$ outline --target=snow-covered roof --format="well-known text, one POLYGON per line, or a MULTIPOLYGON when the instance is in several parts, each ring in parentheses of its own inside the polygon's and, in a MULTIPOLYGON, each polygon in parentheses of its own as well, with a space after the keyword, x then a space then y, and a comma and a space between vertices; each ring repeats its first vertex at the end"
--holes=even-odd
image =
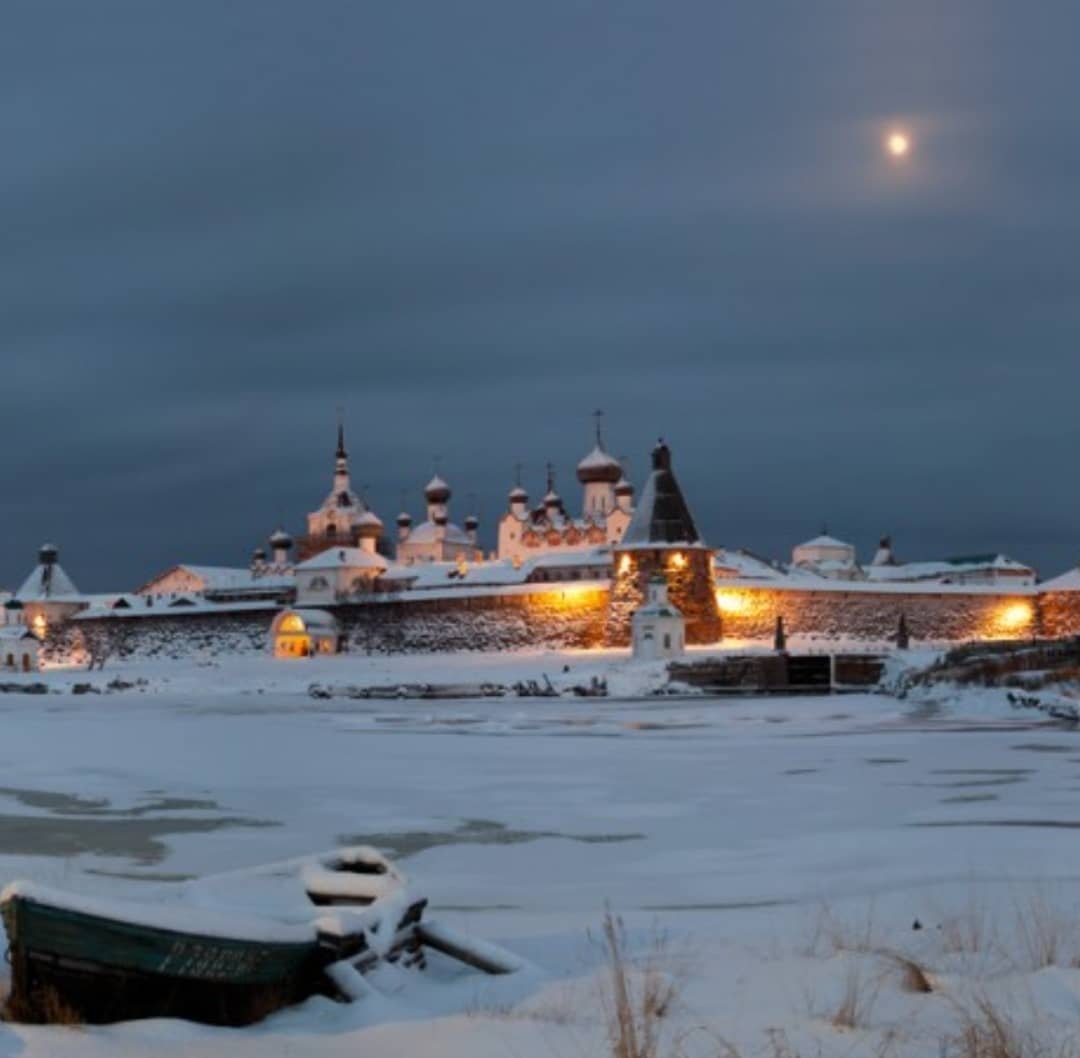
POLYGON ((159 581, 177 571, 183 571, 202 581, 202 591, 229 591, 263 589, 270 590, 291 588, 294 581, 291 573, 268 573, 256 574, 248 567, 228 567, 200 565, 181 563, 156 576, 138 589, 138 594, 145 594, 159 581))
POLYGON ((79 591, 62 566, 57 562, 38 564, 17 591, 15 597, 22 601, 58 600, 63 597, 79 598, 79 591))
POLYGON ((431 544, 442 540, 449 543, 471 545, 472 542, 466 533, 457 525, 450 523, 440 527, 428 520, 417 525, 410 532, 403 543, 431 544))
POLYGON ((296 571, 328 570, 359 568, 386 570, 390 564, 384 557, 361 548, 349 547, 338 547, 328 549, 297 565, 296 571))
POLYGON ((0 640, 10 641, 28 639, 36 640, 37 638, 31 630, 26 625, 6 625, 0 627, 0 640))
POLYGON ((333 615, 324 610, 312 608, 296 608, 282 611, 274 621, 278 624, 285 616, 294 615, 302 621, 306 630, 314 632, 324 632, 334 634, 338 631, 338 621, 333 615))
POLYGON ((1074 567, 1066 572, 1039 585, 1040 591, 1080 591, 1080 567, 1074 567))
POLYGON ((766 560, 743 549, 720 549, 714 556, 714 566, 720 579, 735 577, 752 577, 762 579, 778 579, 785 576, 783 571, 777 569, 766 560))
POLYGON ((611 549, 606 545, 596 547, 576 549, 563 553, 559 551, 548 551, 534 558, 527 560, 526 564, 532 569, 551 567, 564 567, 610 565, 612 561, 611 549))
POLYGON ((147 605, 144 599, 140 605, 129 608, 114 608, 110 601, 95 602, 86 609, 74 615, 73 620, 78 621, 108 618, 131 619, 135 620, 156 617, 162 618, 166 617, 232 613, 271 612, 278 608, 276 603, 268 599, 221 602, 209 600, 197 595, 183 595, 165 605, 147 605))
POLYGON ((823 533, 809 540, 796 546, 796 550, 804 548, 836 548, 854 551, 854 546, 825 533, 823 533))
POLYGON ((987 554, 941 560, 902 563, 894 565, 868 566, 864 572, 870 581, 900 582, 922 580, 945 580, 962 575, 986 571, 1010 572, 1019 575, 1033 575, 1033 569, 1002 554, 987 554))

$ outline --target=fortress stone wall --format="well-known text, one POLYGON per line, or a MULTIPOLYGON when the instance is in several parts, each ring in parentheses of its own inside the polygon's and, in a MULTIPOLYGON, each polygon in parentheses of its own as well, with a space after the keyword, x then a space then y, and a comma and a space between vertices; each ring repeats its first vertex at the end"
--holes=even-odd
MULTIPOLYGON (((1035 596, 982 591, 962 592, 877 592, 862 590, 792 590, 788 589, 720 587, 718 598, 724 639, 772 640, 778 615, 783 617, 786 634, 881 641, 894 639, 902 614, 912 641, 961 642, 979 639, 1015 639, 1041 634, 1039 601, 1035 596)), ((1080 627, 1080 599, 1071 617, 1063 616, 1057 635, 1074 634, 1080 627)))
MULTIPOLYGON (((351 653, 419 653, 449 650, 484 651, 602 647, 608 604, 607 587, 580 584, 557 585, 526 593, 450 598, 390 600, 334 608, 351 653)), ((135 617, 111 617, 70 623, 49 640, 49 661, 83 661, 87 646, 95 643, 109 655, 145 659, 183 657, 208 660, 221 656, 268 652, 270 627, 276 608, 242 613, 151 615, 135 617)))
MULTIPOLYGON (((987 639, 1057 638, 1080 634, 1080 592, 1033 594, 996 593, 986 589, 905 592, 831 588, 824 590, 721 586, 716 595, 720 614, 718 630, 707 611, 699 627, 709 636, 698 642, 772 641, 777 617, 782 615, 788 635, 880 642, 894 640, 902 613, 912 642, 962 642, 987 639)), ((589 648, 626 645, 625 630, 643 571, 634 568, 622 592, 598 583, 550 584, 527 592, 449 597, 387 599, 335 608, 350 653, 421 653, 447 650, 468 651, 589 648)), ((110 657, 213 659, 219 656, 267 652, 274 608, 240 613, 153 615, 73 621, 46 643, 47 661, 85 660, 85 645, 94 643, 110 657)))

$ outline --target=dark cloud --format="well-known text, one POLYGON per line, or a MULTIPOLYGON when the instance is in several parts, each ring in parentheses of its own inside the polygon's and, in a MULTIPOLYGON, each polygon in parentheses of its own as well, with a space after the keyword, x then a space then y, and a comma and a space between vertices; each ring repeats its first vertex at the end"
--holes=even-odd
POLYGON ((412 506, 437 454, 463 505, 470 492, 490 527, 519 458, 535 492, 546 460, 556 460, 566 494, 596 405, 607 409, 611 444, 641 476, 654 435, 665 433, 708 539, 780 555, 824 520, 867 552, 885 530, 908 557, 1001 547, 1053 573, 1076 560, 1080 504, 1072 486, 1080 318, 1074 44, 1080 21, 1075 5, 1050 0, 1029 11, 1003 0, 897 4, 656 2, 515 4, 499 0, 363 6, 347 0, 196 0, 171 6, 119 0, 16 0, 7 6, 0 55, 3 419, 8 457, 0 461, 5 535, 0 582, 16 583, 43 537, 57 540, 74 577, 88 587, 128 587, 173 560, 237 562, 279 521, 296 528, 327 487, 335 406, 346 405, 356 476, 387 520, 406 489, 412 506), (912 128, 917 148, 909 166, 886 165, 879 142, 891 121, 912 128))

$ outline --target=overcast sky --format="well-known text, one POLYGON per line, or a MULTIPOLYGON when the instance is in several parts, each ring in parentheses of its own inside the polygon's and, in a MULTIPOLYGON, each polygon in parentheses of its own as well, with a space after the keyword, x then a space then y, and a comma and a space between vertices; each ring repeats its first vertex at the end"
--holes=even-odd
POLYGON ((518 460, 535 497, 550 458, 572 509, 581 501, 572 466, 589 446, 593 408, 605 409, 609 444, 640 483, 655 436, 663 434, 707 542, 781 556, 825 523, 869 559, 879 533, 892 532, 901 559, 1000 549, 1055 574, 1080 558, 1080 491, 1077 480, 1080 307, 1080 4, 1005 0, 600 2, 277 0, 7 0, 0 46, 0 422, 0 585, 17 586, 43 540, 54 540, 73 579, 86 590, 130 588, 175 561, 240 564, 278 523, 296 532, 330 487, 336 406, 344 405, 355 481, 389 525, 405 499, 415 516, 436 455, 455 493, 451 511, 459 521, 472 494, 490 541, 518 460), (894 124, 910 130, 914 149, 902 165, 886 159, 881 140, 894 124))

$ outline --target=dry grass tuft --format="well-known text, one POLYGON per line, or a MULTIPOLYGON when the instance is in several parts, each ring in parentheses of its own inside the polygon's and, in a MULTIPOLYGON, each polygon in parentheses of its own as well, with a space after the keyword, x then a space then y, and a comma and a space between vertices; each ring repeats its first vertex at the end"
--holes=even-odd
POLYGON ((1019 943, 1027 956, 1030 969, 1037 970, 1051 966, 1064 966, 1074 964, 1078 954, 1077 947, 1078 929, 1075 911, 1067 911, 1047 895, 1046 891, 1038 890, 1024 900, 1014 899, 1016 924, 1019 943))
POLYGON ((838 1029, 853 1029, 863 1026, 869 1017, 872 1006, 876 1000, 880 982, 868 983, 865 977, 864 968, 857 962, 853 962, 848 965, 845 977, 844 990, 840 1004, 829 1019, 832 1026, 838 1029))
POLYGON ((902 952, 884 949, 879 952, 880 956, 900 972, 902 986, 905 990, 913 993, 930 994, 936 991, 933 979, 929 971, 918 961, 914 957, 902 952))
POLYGON ((607 985, 601 989, 601 998, 606 1024, 611 1058, 655 1058, 659 1055, 667 1019, 677 998, 678 986, 669 974, 662 970, 661 965, 666 949, 665 938, 657 938, 640 964, 631 961, 627 953, 625 931, 621 920, 608 911, 602 925, 601 940, 608 962, 607 985))
POLYGON ((947 1058, 1080 1058, 1080 1049, 1072 1040, 1055 1044, 1038 1035, 1034 1030, 1022 1026, 994 1005, 988 997, 983 996, 975 1001, 972 1007, 963 1012, 960 1032, 943 1045, 942 1054, 947 1058))

